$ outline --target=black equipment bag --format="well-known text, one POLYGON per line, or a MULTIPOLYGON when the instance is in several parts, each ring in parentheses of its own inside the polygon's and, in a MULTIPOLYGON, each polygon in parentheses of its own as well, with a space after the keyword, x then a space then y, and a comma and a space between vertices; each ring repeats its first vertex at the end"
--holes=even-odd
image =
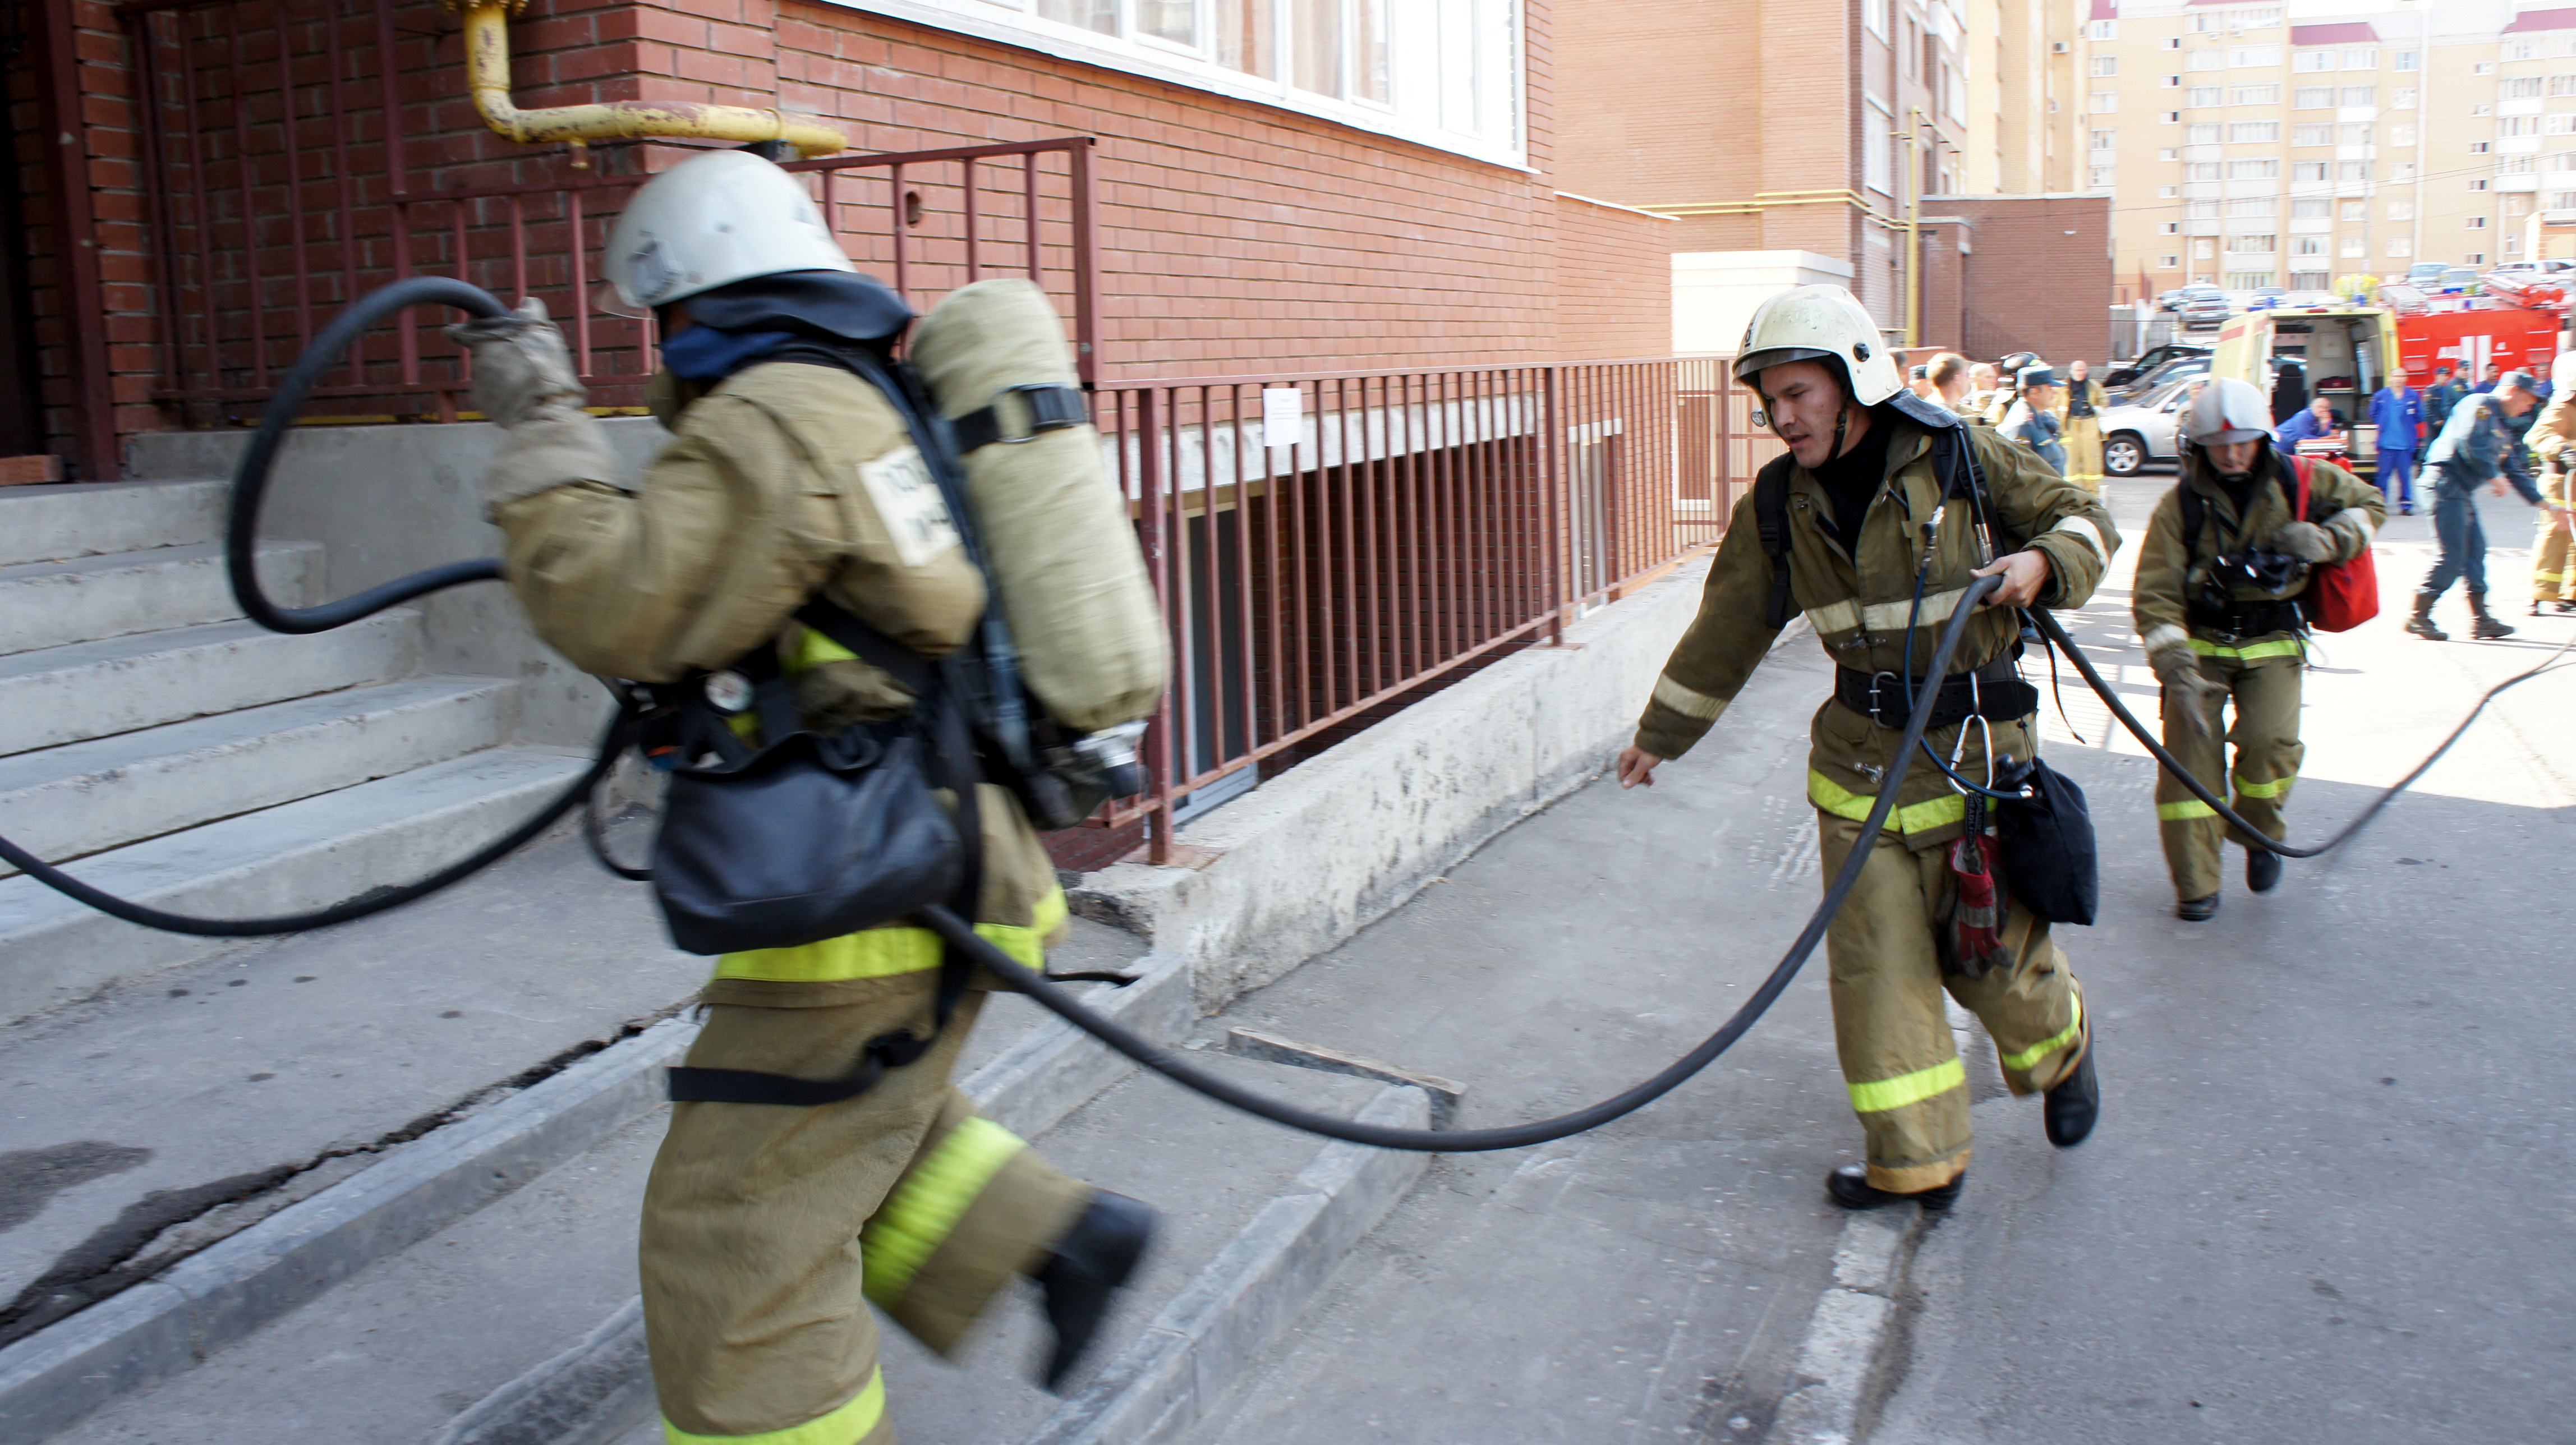
POLYGON ((2096 920, 2099 898, 2097 845, 2085 795, 2075 783, 2037 757, 2013 762, 1998 770, 1997 783, 2000 789, 2022 789, 2026 796, 1998 804, 1998 829, 2004 880, 2010 892, 2031 914, 2048 922, 2089 926, 2096 920))

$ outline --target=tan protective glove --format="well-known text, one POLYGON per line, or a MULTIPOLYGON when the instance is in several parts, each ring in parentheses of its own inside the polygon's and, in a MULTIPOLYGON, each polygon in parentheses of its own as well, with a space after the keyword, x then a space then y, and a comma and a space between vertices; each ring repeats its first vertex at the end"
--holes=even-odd
POLYGON ((2206 742, 2216 736, 2211 704, 2226 693, 2224 685, 2208 677, 2199 666, 2197 657, 2186 643, 2174 643, 2149 653, 2148 663, 2164 689, 2163 702, 2168 718, 2179 708, 2191 733, 2206 742))
POLYGON ((469 351, 473 364, 473 408, 504 428, 514 428, 533 420, 558 418, 581 410, 588 396, 577 379, 562 332, 549 320, 543 301, 531 298, 510 315, 451 324, 445 333, 469 351))
POLYGON ((2313 564, 2333 561, 2336 548, 2334 540, 2324 527, 2302 520, 2294 520, 2283 524, 2273 533, 2272 546, 2278 552, 2313 564))

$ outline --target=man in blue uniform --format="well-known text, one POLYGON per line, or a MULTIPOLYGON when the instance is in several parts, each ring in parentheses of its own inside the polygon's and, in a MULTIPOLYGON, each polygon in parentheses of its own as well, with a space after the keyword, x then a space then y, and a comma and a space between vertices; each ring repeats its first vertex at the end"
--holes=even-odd
POLYGON ((2376 434, 2376 481, 2385 498, 2400 516, 2412 514, 2412 477, 2424 414, 2421 395, 2408 385, 2404 373, 2392 373, 2387 385, 2372 397, 2369 415, 2376 434))

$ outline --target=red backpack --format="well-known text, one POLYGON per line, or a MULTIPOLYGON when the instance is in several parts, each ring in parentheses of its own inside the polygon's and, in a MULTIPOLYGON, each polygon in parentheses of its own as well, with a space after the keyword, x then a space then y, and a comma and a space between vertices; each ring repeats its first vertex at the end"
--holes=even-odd
MULTIPOLYGON (((2376 617, 2380 605, 2373 550, 2366 544, 2350 561, 2311 564, 2309 591, 2300 599, 2315 629, 2330 632, 2346 631, 2376 617)), ((2310 458, 2296 457, 2293 462, 2298 484, 2293 516, 2308 520, 2311 470, 2310 458)))

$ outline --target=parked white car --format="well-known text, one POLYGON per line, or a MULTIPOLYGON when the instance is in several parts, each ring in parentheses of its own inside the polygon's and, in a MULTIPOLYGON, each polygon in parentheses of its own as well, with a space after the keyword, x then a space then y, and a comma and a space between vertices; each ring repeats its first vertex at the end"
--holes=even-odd
POLYGON ((2173 380, 2144 393, 2131 402, 2106 408, 2100 416, 2105 473, 2117 477, 2134 476, 2150 464, 2178 462, 2179 454, 2177 436, 2180 411, 2188 400, 2193 376, 2173 380))

